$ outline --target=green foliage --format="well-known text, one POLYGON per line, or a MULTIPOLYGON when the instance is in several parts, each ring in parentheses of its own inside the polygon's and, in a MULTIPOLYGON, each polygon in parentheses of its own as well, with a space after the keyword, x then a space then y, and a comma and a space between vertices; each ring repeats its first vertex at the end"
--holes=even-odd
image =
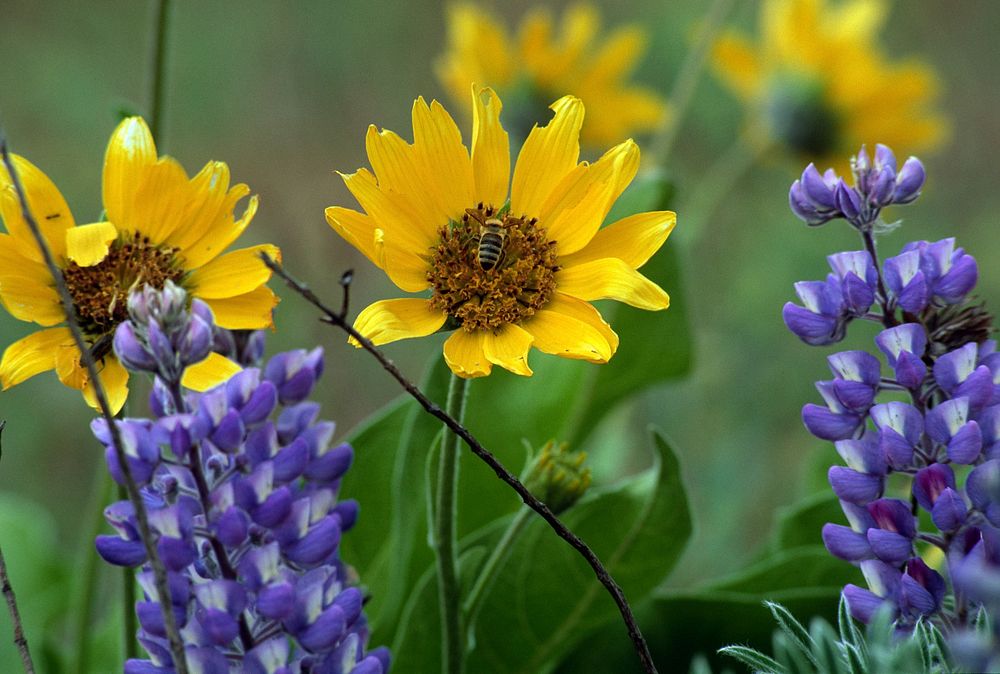
MULTIPOLYGON (((581 557, 537 518, 528 525, 509 561, 499 573, 477 623, 468 665, 470 672, 542 672, 592 630, 603 626, 628 643, 616 608, 581 557)), ((594 549, 629 597, 641 597, 649 593, 676 562, 691 532, 690 516, 676 458, 664 437, 654 431, 652 437, 654 456, 652 467, 609 488, 592 491, 564 515, 564 522, 594 549)), ((429 568, 412 596, 395 641, 396 666, 402 671, 434 671, 440 658, 436 581, 429 568)), ((462 539, 464 574, 475 561, 468 558, 472 550, 491 549, 502 535, 508 521, 502 519, 462 539)))
POLYGON ((782 605, 770 602, 766 604, 779 628, 773 635, 774 659, 755 649, 737 645, 724 647, 719 652, 738 660, 755 673, 770 674, 894 674, 900 672, 916 674, 947 674, 954 671, 949 664, 947 648, 939 630, 931 623, 921 622, 910 636, 900 639, 894 632, 890 610, 880 611, 873 620, 865 637, 850 617, 846 601, 841 597, 838 612, 838 630, 834 630, 829 623, 821 618, 813 618, 808 630, 782 605))

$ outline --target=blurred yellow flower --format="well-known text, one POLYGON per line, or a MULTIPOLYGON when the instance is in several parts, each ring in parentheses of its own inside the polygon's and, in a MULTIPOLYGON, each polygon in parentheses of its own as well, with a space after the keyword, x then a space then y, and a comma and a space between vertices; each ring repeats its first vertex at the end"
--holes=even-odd
POLYGON ((620 27, 602 40, 598 35, 603 33, 599 15, 594 6, 583 4, 566 9, 557 31, 548 8, 537 7, 524 18, 515 37, 497 18, 475 4, 451 5, 448 14, 448 47, 437 63, 438 76, 455 100, 463 106, 470 84, 474 82, 495 87, 511 107, 517 101, 518 125, 526 134, 534 122, 544 122, 547 103, 569 93, 581 98, 587 106, 588 118, 580 137, 587 146, 606 146, 630 135, 655 129, 662 123, 666 109, 665 101, 650 89, 630 84, 628 78, 645 49, 646 33, 637 26, 620 27))
POLYGON ((888 3, 881 0, 848 0, 836 3, 825 0, 764 0, 760 6, 760 43, 755 46, 739 34, 726 34, 714 45, 714 68, 729 88, 750 105, 758 121, 770 137, 805 158, 821 165, 843 166, 842 157, 856 152, 862 144, 882 143, 909 153, 930 149, 942 142, 948 127, 946 120, 931 108, 939 87, 933 69, 918 60, 891 63, 879 48, 877 34, 887 15, 888 3))
MULTIPOLYGON (((174 158, 157 156, 153 138, 141 117, 125 118, 112 135, 106 152, 103 175, 103 198, 106 221, 77 226, 64 197, 46 175, 23 157, 12 157, 30 208, 65 278, 82 331, 95 357, 113 412, 119 411, 127 397, 128 374, 110 350, 110 338, 118 324, 127 318, 126 303, 129 291, 146 283, 159 288, 170 279, 211 306, 218 326, 234 330, 268 327, 277 298, 265 284, 271 274, 258 257, 259 251, 278 256, 278 248, 268 244, 220 254, 242 233, 257 211, 257 198, 252 196, 242 216, 235 220, 233 208, 250 190, 243 183, 231 187, 228 165, 211 161, 191 180, 174 158)), ((0 214, 8 232, 0 235, 0 302, 14 317, 46 327, 8 346, 0 362, 0 382, 5 390, 37 374, 54 369, 63 384, 82 391, 87 403, 97 408, 93 387, 68 328, 61 325, 65 320, 54 281, 43 262, 41 252, 22 215, 21 206, 8 173, 0 165, 0 214)), ((204 389, 232 374, 237 367, 216 353, 189 371, 184 384, 204 389)))
POLYGON ((550 106, 556 113, 546 127, 534 127, 522 147, 511 178, 508 134, 500 124, 501 101, 491 89, 473 90, 473 128, 470 154, 453 119, 439 103, 417 99, 412 110, 413 144, 390 131, 369 127, 365 145, 374 173, 363 168, 342 178, 365 212, 332 206, 325 213, 331 227, 384 271, 401 290, 413 293, 429 291, 429 296, 378 301, 361 311, 354 328, 377 344, 430 335, 443 327, 456 329, 444 343, 444 358, 454 373, 465 378, 489 375, 494 364, 521 375, 532 375, 527 360, 530 347, 564 357, 604 363, 614 355, 619 339, 589 301, 608 298, 649 310, 667 309, 670 299, 662 289, 636 271, 659 249, 675 225, 675 214, 667 211, 636 214, 600 228, 612 205, 633 178, 639 165, 639 149, 631 139, 614 147, 593 164, 579 163, 579 136, 585 111, 581 100, 567 95, 550 106))

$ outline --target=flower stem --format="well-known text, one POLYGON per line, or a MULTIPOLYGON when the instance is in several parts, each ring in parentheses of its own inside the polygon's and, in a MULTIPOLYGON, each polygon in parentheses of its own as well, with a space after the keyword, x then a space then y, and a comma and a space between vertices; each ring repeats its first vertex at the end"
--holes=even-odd
MULTIPOLYGON (((457 544, 457 495, 459 464, 460 438, 452 433, 446 433, 442 439, 442 448, 439 464, 434 517, 434 549, 436 560, 441 618, 442 670, 443 674, 461 674, 464 668, 464 648, 461 625, 459 570, 457 544)), ((468 380, 452 374, 449 389, 446 409, 449 416, 461 421, 464 415, 468 384, 468 380)))
MULTIPOLYGON (((139 657, 138 644, 136 636, 137 630, 135 570, 129 567, 121 567, 122 581, 123 637, 125 661, 139 657)), ((127 500, 128 496, 124 487, 119 485, 117 489, 117 496, 119 500, 127 500)))
POLYGON ((25 636, 13 588, 8 575, 5 561, 1 550, 0 552, 0 589, 6 601, 13 625, 14 642, 22 661, 22 665, 26 674, 35 674, 27 640, 25 636))
POLYGON ((158 145, 162 143, 161 132, 164 94, 166 77, 167 38, 170 10, 170 0, 157 0, 151 66, 149 114, 148 123, 151 135, 158 145))
POLYGON ((467 626, 469 650, 474 642, 474 624, 485 600, 489 595, 499 573, 505 565, 513 551, 514 543, 530 520, 533 512, 527 505, 522 505, 513 518, 499 541, 484 564, 463 605, 464 618, 467 626))
POLYGON ((654 158, 660 166, 665 166, 671 154, 691 101, 717 36, 734 4, 734 0, 715 0, 704 17, 694 45, 687 53, 678 75, 668 97, 672 110, 657 136, 653 141, 650 156, 654 158))

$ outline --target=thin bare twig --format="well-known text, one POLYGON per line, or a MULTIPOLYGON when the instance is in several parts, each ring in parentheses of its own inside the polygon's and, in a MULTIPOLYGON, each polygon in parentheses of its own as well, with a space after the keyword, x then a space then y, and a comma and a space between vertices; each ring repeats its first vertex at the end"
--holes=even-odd
MULTIPOLYGON (((24 631, 12 584, 10 580, 2 550, 0 550, 0 589, 6 601, 13 625, 13 639, 21 659, 24 670, 28 674, 34 674, 34 667, 26 637, 24 631)), ((0 420, 0 437, 6 425, 6 420, 0 420)), ((0 458, 2 458, 2 449, 0 449, 0 458)))
POLYGON ((126 491, 135 511, 140 534, 152 569, 174 665, 179 674, 187 674, 188 670, 183 646, 172 607, 165 568, 160 560, 149 524, 145 506, 133 476, 115 418, 112 412, 91 351, 87 345, 77 320, 73 301, 61 272, 30 208, 17 170, 9 153, 5 137, 0 133, 0 154, 19 201, 22 216, 32 233, 42 254, 45 264, 55 283, 69 329, 87 372, 103 417, 107 423, 114 451, 125 480, 126 491))
MULTIPOLYGON (((620 612, 644 671, 648 674, 657 674, 652 657, 629 604, 622 590, 590 547, 562 523, 546 504, 537 498, 511 473, 461 424, 450 416, 438 405, 425 396, 372 342, 358 332, 346 320, 347 308, 346 301, 340 312, 336 312, 326 306, 310 289, 287 273, 282 266, 264 253, 260 253, 265 265, 285 281, 288 286, 323 313, 322 320, 343 330, 374 356, 388 373, 430 414, 441 420, 449 429, 466 443, 474 454, 488 465, 498 477, 515 491, 525 504, 541 516, 555 532, 581 554, 591 567, 597 578, 612 597, 620 612)), ((350 284, 346 274, 340 282, 346 288, 350 284)))

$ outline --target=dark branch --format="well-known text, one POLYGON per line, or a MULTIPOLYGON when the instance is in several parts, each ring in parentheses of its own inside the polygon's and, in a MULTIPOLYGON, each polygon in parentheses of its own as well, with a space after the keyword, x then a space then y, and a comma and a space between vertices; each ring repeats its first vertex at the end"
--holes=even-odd
MULTIPOLYGON (((27 674, 34 674, 34 668, 19 612, 13 587, 8 574, 4 557, 0 549, 0 589, 6 601, 13 625, 13 638, 22 662, 23 668, 27 674)), ((0 436, 5 428, 6 420, 0 420, 0 436)), ((2 451, 0 451, 0 458, 2 458, 2 451)))
POLYGON ((68 326, 85 367, 102 415, 107 423, 114 451, 124 477, 127 494, 134 507, 141 537, 154 574, 155 584, 176 670, 180 674, 188 673, 184 650, 171 606, 166 571, 159 557, 149 524, 145 506, 132 473, 116 421, 111 409, 91 350, 87 345, 77 320, 74 305, 62 274, 30 208, 17 170, 9 153, 5 138, 0 134, 0 154, 19 201, 22 216, 37 242, 45 264, 55 283, 68 326))
MULTIPOLYGON (((648 674, 656 674, 656 669, 647 645, 623 592, 591 548, 564 525, 545 503, 538 499, 486 449, 478 441, 466 428, 424 395, 375 345, 346 322, 346 296, 343 313, 336 312, 327 307, 311 290, 285 272, 282 266, 262 252, 261 258, 271 270, 285 281, 288 286, 323 313, 323 320, 343 330, 374 356, 388 373, 430 414, 441 420, 449 429, 466 443, 475 455, 487 464, 499 478, 513 489, 525 504, 541 516, 557 534, 582 555, 617 605, 644 670, 648 674)), ((348 284, 342 283, 346 290, 348 284)))

